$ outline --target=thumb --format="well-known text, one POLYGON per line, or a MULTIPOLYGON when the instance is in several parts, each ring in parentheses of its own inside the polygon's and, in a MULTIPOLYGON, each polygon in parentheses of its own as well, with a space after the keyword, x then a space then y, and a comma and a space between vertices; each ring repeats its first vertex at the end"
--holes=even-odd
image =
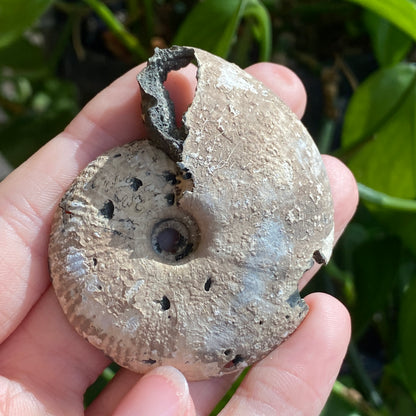
POLYGON ((125 396, 115 410, 113 416, 152 416, 156 415, 161 416, 195 416, 195 409, 189 391, 187 381, 181 372, 172 367, 165 366, 156 368, 143 376, 125 396))

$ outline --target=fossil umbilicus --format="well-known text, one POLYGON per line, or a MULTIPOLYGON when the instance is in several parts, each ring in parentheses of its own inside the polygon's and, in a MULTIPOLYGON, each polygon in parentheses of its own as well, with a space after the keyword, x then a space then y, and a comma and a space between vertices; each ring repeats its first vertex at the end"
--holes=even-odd
POLYGON ((148 138, 115 148, 90 163, 76 179, 61 201, 53 222, 49 253, 51 276, 60 303, 70 322, 79 333, 121 365, 137 372, 145 372, 158 365, 174 365, 190 379, 197 380, 232 372, 258 361, 288 337, 299 325, 307 313, 307 306, 299 296, 297 284, 303 274, 314 262, 323 263, 329 259, 333 242, 333 209, 328 180, 320 155, 308 133, 292 112, 261 83, 236 66, 204 51, 186 47, 175 47, 157 51, 138 78, 141 88, 144 114, 149 131, 148 138), (173 106, 163 84, 168 72, 186 66, 195 59, 198 65, 197 88, 193 102, 184 116, 183 128, 176 128, 173 106))

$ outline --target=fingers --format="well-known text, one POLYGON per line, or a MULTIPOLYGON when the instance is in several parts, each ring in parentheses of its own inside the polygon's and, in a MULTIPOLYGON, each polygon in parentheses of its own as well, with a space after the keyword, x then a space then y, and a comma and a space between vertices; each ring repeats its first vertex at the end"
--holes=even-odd
POLYGON ((47 415, 48 411, 42 403, 29 391, 28 391, 19 383, 1 376, 0 377, 0 392, 2 415, 6 415, 10 416, 15 415, 47 415))
POLYGON ((93 347, 71 328, 59 305, 51 287, 42 297, 23 322, 15 331, 0 347, 0 375, 19 384, 20 389, 39 401, 38 405, 43 404, 50 414, 83 414, 83 403, 82 398, 86 389, 95 379, 98 373, 108 365, 109 361, 102 352, 93 347))
POLYGON ((111 416, 140 415, 187 416, 191 416, 195 415, 195 411, 189 391, 188 383, 183 375, 179 371, 172 367, 159 367, 143 376, 136 374, 124 369, 121 369, 104 391, 86 410, 86 416, 111 416))
MULTIPOLYGON (((310 308, 308 316, 295 333, 283 344, 251 369, 241 386, 221 414, 222 416, 267 415, 319 415, 330 392, 338 373, 348 345, 350 334, 350 322, 348 312, 336 299, 324 294, 313 294, 306 298, 310 308)), ((162 367, 141 378, 125 371, 120 374, 120 378, 104 392, 104 400, 100 397, 87 412, 88 416, 113 414, 115 404, 127 388, 132 388, 123 399, 114 414, 120 416, 133 414, 150 415, 156 414, 167 415, 195 415, 208 415, 231 382, 230 378, 221 386, 222 379, 190 383, 189 390, 181 373, 168 367, 162 367), (163 396, 167 384, 172 390, 168 390, 165 403, 163 396), (190 390, 195 404, 194 410, 189 394, 190 390), (216 384, 221 385, 216 391, 216 384)))
POLYGON ((134 373, 124 368, 120 368, 114 377, 105 387, 99 396, 95 398, 93 402, 86 408, 85 416, 109 416, 113 415, 114 411, 123 398, 135 385, 141 379, 142 375, 134 373))
POLYGON ((278 64, 270 63, 258 63, 246 68, 246 71, 258 79, 259 79, 289 106, 296 115, 300 118, 303 116, 306 106, 306 91, 302 83, 295 73, 293 73, 290 69, 278 64))
MULTIPOLYGON (((117 405, 123 398, 141 379, 141 375, 137 374, 125 369, 120 369, 110 383, 106 386, 104 390, 87 409, 86 416, 108 416, 112 415, 117 405)), ((236 373, 213 379, 189 383, 189 391, 193 401, 197 415, 208 415, 215 406, 228 390, 234 380, 238 377, 238 373, 236 373)), ((168 378, 168 373, 164 375, 168 378)))
POLYGON ((346 352, 350 335, 350 322, 348 312, 336 299, 324 294, 313 294, 306 298, 310 308, 309 313, 302 324, 287 341, 252 368, 220 416, 240 415, 238 416, 252 415, 273 416, 277 414, 282 416, 300 414, 304 416, 315 416, 319 415, 331 390, 346 352))
POLYGON ((335 237, 335 241, 337 241, 354 214, 358 205, 359 197, 357 185, 354 177, 351 171, 338 159, 324 154, 323 159, 329 178, 334 205, 335 237))
POLYGON ((166 416, 195 416, 195 410, 189 393, 188 384, 184 376, 179 371, 172 367, 159 367, 144 375, 140 380, 127 394, 120 403, 113 414, 115 416, 131 416, 136 415, 151 416, 155 415, 166 416))
POLYGON ((228 391, 232 384, 238 377, 240 372, 235 373, 212 379, 195 382, 191 382, 189 386, 191 395, 194 402, 197 415, 209 415, 212 410, 228 391))

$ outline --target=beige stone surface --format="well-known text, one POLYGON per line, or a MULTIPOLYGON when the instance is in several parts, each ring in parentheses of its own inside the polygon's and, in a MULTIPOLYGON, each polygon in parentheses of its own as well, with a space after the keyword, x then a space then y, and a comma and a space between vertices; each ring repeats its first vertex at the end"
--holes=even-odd
POLYGON ((307 313, 307 307, 297 292, 298 281, 315 260, 322 262, 330 257, 333 240, 333 209, 328 180, 319 152, 302 124, 288 108, 262 84, 236 66, 196 48, 195 56, 199 64, 198 85, 195 98, 184 119, 188 130, 179 163, 175 162, 149 140, 137 141, 109 151, 87 166, 64 196, 56 212, 51 234, 49 258, 52 279, 59 301, 70 322, 80 334, 123 366, 138 372, 145 372, 158 365, 174 365, 193 381, 232 372, 258 361, 287 338, 299 325, 307 313))

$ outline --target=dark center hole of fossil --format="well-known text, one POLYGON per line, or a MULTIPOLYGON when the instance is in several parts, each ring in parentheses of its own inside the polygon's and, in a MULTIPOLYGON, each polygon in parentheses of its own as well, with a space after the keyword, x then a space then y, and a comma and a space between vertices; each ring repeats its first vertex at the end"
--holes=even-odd
POLYGON ((165 228, 156 236, 157 243, 161 250, 172 254, 176 254, 180 248, 180 244, 184 237, 180 233, 180 232, 173 228, 165 228))
POLYGON ((169 218, 161 221, 153 227, 151 238, 151 242, 153 249, 158 255, 161 261, 169 263, 175 263, 182 260, 195 250, 199 242, 199 229, 195 222, 190 217, 185 217, 185 219, 182 223, 182 219, 174 218, 169 218))

